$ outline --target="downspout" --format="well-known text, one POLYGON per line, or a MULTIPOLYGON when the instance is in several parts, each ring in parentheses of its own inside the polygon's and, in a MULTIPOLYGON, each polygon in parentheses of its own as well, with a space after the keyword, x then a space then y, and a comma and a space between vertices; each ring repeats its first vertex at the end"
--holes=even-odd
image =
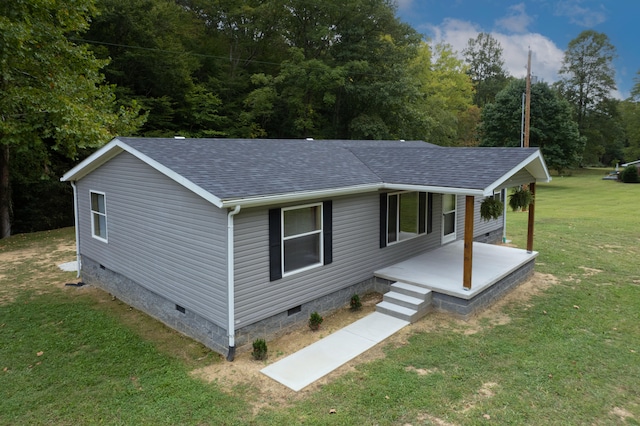
POLYGON ((75 231, 76 247, 77 269, 77 278, 80 278, 81 268, 80 248, 79 231, 79 225, 78 202, 77 189, 75 181, 70 181, 73 190, 74 206, 74 221, 75 231))
POLYGON ((235 307, 234 272, 234 221, 233 217, 240 212, 241 206, 237 204, 234 209, 229 211, 228 216, 227 241, 227 265, 228 297, 228 326, 229 348, 227 357, 227 361, 233 361, 235 356, 235 307))
POLYGON ((505 245, 507 242, 507 190, 508 189, 504 188, 501 191, 501 199, 503 203, 503 234, 502 241, 505 245))

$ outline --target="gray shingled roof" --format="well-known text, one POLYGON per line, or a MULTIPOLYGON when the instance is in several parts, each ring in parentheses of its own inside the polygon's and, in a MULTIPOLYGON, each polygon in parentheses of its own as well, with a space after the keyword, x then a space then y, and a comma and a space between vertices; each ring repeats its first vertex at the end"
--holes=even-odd
POLYGON ((396 185, 410 185, 477 190, 484 190, 537 152, 537 148, 463 148, 441 147, 420 141, 287 140, 136 138, 118 138, 66 174, 63 180, 75 180, 101 164, 101 156, 105 162, 116 145, 126 150, 134 150, 221 200, 233 200, 314 191, 332 190, 363 185, 377 185, 389 187, 396 185))
POLYGON ((418 185, 453 188, 483 189, 489 186, 530 156, 538 148, 476 148, 451 147, 442 149, 414 148, 395 149, 389 148, 351 148, 352 152, 378 175, 385 182, 397 184, 418 185))
POLYGON ((327 189, 384 182, 373 170, 349 150, 374 148, 394 150, 400 147, 436 147, 425 142, 375 141, 344 141, 228 139, 119 138, 122 142, 150 157, 204 189, 222 199, 227 199, 327 189))

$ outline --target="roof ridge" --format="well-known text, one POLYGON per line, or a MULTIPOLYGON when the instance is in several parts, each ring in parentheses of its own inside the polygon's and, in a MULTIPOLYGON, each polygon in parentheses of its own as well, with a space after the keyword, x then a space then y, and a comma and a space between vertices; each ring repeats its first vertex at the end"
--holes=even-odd
POLYGON ((361 158, 353 150, 353 148, 360 149, 367 149, 363 147, 342 147, 347 150, 359 161, 372 173, 382 182, 384 183, 384 179, 374 170, 370 167, 370 165, 361 158))

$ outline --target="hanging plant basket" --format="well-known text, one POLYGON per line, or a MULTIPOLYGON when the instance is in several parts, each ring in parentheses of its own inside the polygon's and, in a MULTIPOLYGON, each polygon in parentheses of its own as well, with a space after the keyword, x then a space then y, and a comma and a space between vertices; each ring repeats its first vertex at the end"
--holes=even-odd
POLYGON ((480 208, 480 214, 482 218, 486 221, 498 219, 503 213, 504 205, 502 201, 497 199, 493 197, 486 197, 482 202, 480 208))
POLYGON ((513 211, 515 211, 523 209, 527 209, 534 199, 533 193, 527 188, 518 187, 510 194, 509 199, 509 205, 513 211))

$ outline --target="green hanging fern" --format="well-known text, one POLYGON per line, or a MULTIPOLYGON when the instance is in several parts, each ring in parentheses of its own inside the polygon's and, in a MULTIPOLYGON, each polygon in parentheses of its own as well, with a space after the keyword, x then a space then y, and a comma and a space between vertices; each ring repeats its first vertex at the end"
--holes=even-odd
POLYGON ((486 221, 493 219, 497 219, 503 214, 504 205, 502 201, 497 199, 493 197, 486 197, 482 202, 480 208, 480 214, 482 218, 486 221))
POLYGON ((531 203, 533 202, 534 198, 533 194, 528 188, 518 187, 510 194, 509 199, 509 205, 513 211, 515 211, 528 208, 531 203))

